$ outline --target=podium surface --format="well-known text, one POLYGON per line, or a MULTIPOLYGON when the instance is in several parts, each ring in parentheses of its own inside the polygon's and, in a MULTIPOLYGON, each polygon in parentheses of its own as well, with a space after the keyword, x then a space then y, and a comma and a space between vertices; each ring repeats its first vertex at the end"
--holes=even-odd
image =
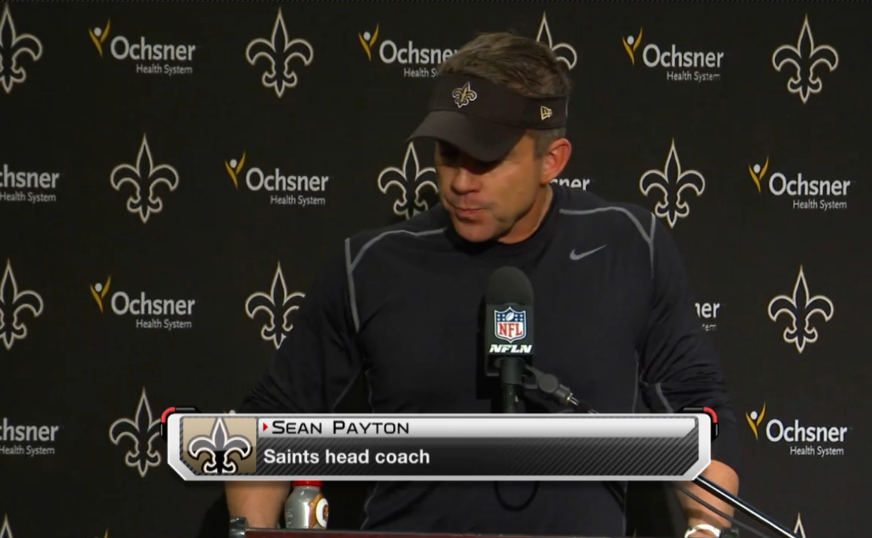
MULTIPOLYGON (((245 538, 317 538, 364 538, 492 538, 535 538, 531 536, 502 534, 426 533, 380 532, 350 531, 310 530, 260 529, 247 529, 244 534, 245 538)), ((551 536, 547 538, 618 538, 620 537, 586 536, 551 536)))

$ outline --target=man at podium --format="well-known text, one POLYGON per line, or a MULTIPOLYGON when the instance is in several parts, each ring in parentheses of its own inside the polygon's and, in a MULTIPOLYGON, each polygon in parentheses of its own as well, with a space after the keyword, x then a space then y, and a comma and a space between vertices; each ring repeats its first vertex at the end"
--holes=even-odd
MULTIPOLYGON (((715 352, 695 313, 693 295, 677 246, 661 222, 640 206, 608 202, 589 192, 554 184, 570 158, 572 146, 565 136, 571 81, 552 51, 536 41, 504 33, 480 35, 444 62, 435 83, 428 113, 411 138, 434 140, 440 204, 399 224, 358 233, 347 239, 312 285, 289 333, 257 386, 237 410, 241 413, 331 413, 358 378, 366 384, 373 413, 492 413, 501 411, 480 376, 480 306, 488 276, 501 266, 517 267, 530 277, 536 296, 536 367, 555 374, 600 413, 633 413, 639 395, 650 410, 673 412, 688 406, 710 407, 717 412, 721 434, 712 445, 712 463, 703 475, 734 495, 738 491, 736 421, 715 352)), ((369 487, 363 530, 381 531, 547 535, 626 536, 625 485, 590 482, 491 483, 479 482, 379 482, 369 487)), ((230 516, 246 518, 252 527, 276 528, 290 484, 274 482, 227 482, 226 489, 230 516)), ((681 499, 692 537, 716 537, 729 522, 684 495, 681 499)), ((695 485, 685 486, 729 516, 733 509, 695 485)), ((549 411, 531 395, 524 395, 524 413, 549 411)))

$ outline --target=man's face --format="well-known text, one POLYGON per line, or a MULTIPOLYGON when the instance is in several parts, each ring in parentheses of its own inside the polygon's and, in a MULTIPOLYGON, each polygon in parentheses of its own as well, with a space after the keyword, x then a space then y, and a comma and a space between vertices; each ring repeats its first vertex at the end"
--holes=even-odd
POLYGON ((435 165, 438 177, 440 198, 451 219, 457 234, 470 242, 481 242, 498 239, 510 232, 517 221, 528 213, 541 193, 543 174, 542 159, 535 158, 533 138, 528 135, 523 137, 504 159, 495 163, 478 162, 454 147, 441 142, 436 143, 435 165))

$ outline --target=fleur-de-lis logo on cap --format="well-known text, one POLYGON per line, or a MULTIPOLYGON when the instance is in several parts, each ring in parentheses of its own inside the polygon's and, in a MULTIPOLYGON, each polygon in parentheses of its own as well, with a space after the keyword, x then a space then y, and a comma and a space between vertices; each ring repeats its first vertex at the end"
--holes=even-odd
POLYGON ((127 199, 127 209, 130 213, 138 214, 143 223, 147 223, 152 214, 159 214, 163 208, 163 201, 158 195, 158 187, 162 185, 171 192, 175 191, 179 183, 179 174, 175 168, 167 164, 155 165, 146 135, 144 133, 135 164, 122 164, 114 168, 110 175, 110 182, 112 187, 119 192, 123 185, 128 184, 132 186, 133 192, 127 199))
POLYGON ((12 90, 15 83, 23 83, 26 79, 26 72, 20 61, 23 55, 27 55, 35 62, 41 59, 43 48, 40 40, 32 34, 18 34, 10 11, 9 4, 5 3, 0 20, 0 85, 8 95, 12 90))
POLYGON ((765 418, 766 408, 765 402, 760 412, 754 411, 747 413, 746 411, 746 419, 755 437, 755 439, 759 439, 759 428, 765 418))
POLYGON ((793 344, 801 355, 806 346, 818 341, 818 330, 812 325, 811 321, 815 315, 819 315, 827 322, 832 319, 834 312, 833 302, 827 297, 822 295, 811 296, 802 265, 799 269, 799 273, 791 296, 779 295, 770 300, 767 311, 770 319, 775 323, 782 314, 789 316, 790 322, 783 332, 784 343, 793 344))
POLYGON ((290 39, 281 8, 279 8, 270 39, 256 38, 249 43, 245 53, 247 61, 253 66, 260 59, 264 59, 269 63, 269 67, 262 76, 263 87, 272 88, 280 99, 283 95, 286 88, 293 88, 297 86, 299 78, 295 70, 291 69, 291 62, 295 59, 300 60, 304 66, 308 66, 313 62, 314 52, 312 45, 306 40, 300 38, 290 39))
POLYGON ((654 214, 658 217, 665 218, 670 227, 673 229, 679 218, 686 218, 689 214, 689 206, 684 197, 684 192, 689 190, 695 193, 697 197, 701 196, 705 189, 705 180, 701 173, 695 170, 683 170, 680 163, 675 144, 673 139, 663 170, 649 170, 642 175, 639 183, 642 194, 647 197, 652 190, 656 189, 662 191, 662 196, 655 206, 654 214))
POLYGON ((279 261, 269 293, 255 292, 248 297, 245 304, 245 310, 250 319, 254 319, 258 312, 264 312, 268 317, 268 321, 262 326, 261 333, 262 340, 272 341, 276 349, 280 347, 284 339, 293 329, 292 315, 299 309, 305 297, 304 292, 297 292, 289 293, 287 285, 279 261))
POLYGON ((210 436, 201 435, 193 437, 188 444, 187 451, 192 458, 198 459, 202 453, 208 455, 202 466, 202 472, 208 474, 235 474, 238 469, 238 465, 231 457, 234 453, 238 454, 240 459, 247 459, 252 453, 252 444, 246 437, 237 435, 229 435, 225 421, 220 417, 216 419, 210 436))
POLYGON ((784 45, 777 48, 774 52, 772 58, 773 67, 779 72, 788 64, 795 70, 795 74, 787 81, 787 88, 790 93, 798 95, 805 105, 811 94, 817 94, 821 92, 823 84, 815 69, 824 66, 831 72, 835 70, 839 63, 839 57, 837 52, 831 45, 817 45, 814 40, 808 19, 806 14, 796 45, 784 45))
POLYGON ((27 326, 22 322, 21 315, 27 309, 35 319, 43 313, 44 304, 40 295, 34 291, 28 290, 20 290, 11 266, 11 260, 8 259, 0 284, 0 340, 9 351, 16 340, 23 340, 28 334, 27 326))
POLYGON ((452 92, 452 96, 457 107, 460 108, 469 104, 477 99, 477 93, 471 89, 469 81, 462 86, 462 87, 454 89, 452 92))
POLYGON ((109 429, 109 438, 114 445, 118 445, 122 439, 127 438, 131 440, 133 444, 132 448, 125 453, 125 464, 129 467, 137 469, 140 476, 144 478, 149 468, 158 466, 161 461, 161 454, 152 445, 154 441, 160 434, 160 418, 154 420, 145 390, 143 387, 134 419, 122 418, 113 422, 109 429))
POLYGON ((400 191, 400 195, 393 205, 393 211, 395 215, 408 219, 417 214, 429 210, 429 203, 423 194, 427 188, 432 189, 433 193, 438 193, 438 187, 434 180, 426 175, 431 174, 435 175, 435 168, 431 167, 421 168, 414 144, 410 142, 407 147, 402 167, 388 167, 382 170, 377 179, 377 184, 380 190, 384 195, 392 187, 396 187, 400 191))

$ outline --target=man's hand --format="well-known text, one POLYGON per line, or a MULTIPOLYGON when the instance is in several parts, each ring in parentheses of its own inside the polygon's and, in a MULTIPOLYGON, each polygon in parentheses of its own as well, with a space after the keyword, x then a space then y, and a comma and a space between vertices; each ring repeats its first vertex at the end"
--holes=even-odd
MULTIPOLYGON (((688 528, 701 524, 708 524, 720 529, 725 529, 731 527, 731 522, 721 517, 681 492, 676 491, 688 522, 688 528)), ((739 487, 739 478, 737 474, 732 468, 721 462, 712 460, 710 465, 703 471, 702 476, 706 478, 731 494, 737 495, 739 487)), ((690 482, 682 483, 688 490, 725 514, 732 516, 734 512, 733 507, 713 495, 694 483, 690 482)), ((712 533, 702 530, 690 535, 694 538, 713 538, 712 533)))
POLYGON ((264 528, 275 529, 278 525, 280 516, 284 503, 290 492, 290 482, 277 481, 257 482, 242 482, 230 481, 225 483, 228 510, 231 518, 236 517, 243 517, 247 519, 248 526, 252 528, 264 528))
POLYGON ((688 538, 714 538, 714 534, 710 532, 704 530, 700 530, 688 536, 688 538))

